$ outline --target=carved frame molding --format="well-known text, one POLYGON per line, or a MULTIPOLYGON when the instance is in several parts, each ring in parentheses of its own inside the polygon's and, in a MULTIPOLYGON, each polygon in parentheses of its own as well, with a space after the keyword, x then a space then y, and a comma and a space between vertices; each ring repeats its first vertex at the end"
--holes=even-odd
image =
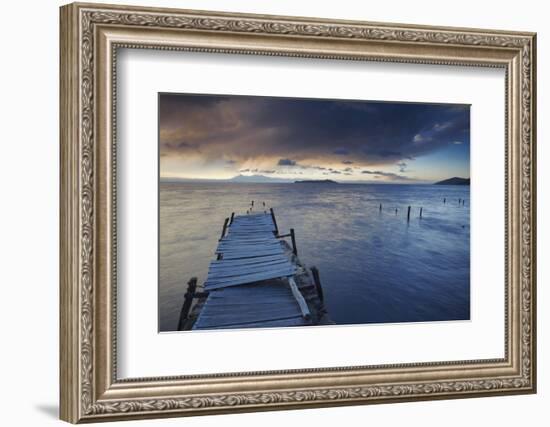
POLYGON ((61 419, 74 422, 337 405, 476 396, 504 393, 534 393, 536 378, 535 303, 535 34, 327 20, 84 4, 72 4, 61 8, 61 410, 61 419), (506 167, 506 338, 504 359, 367 367, 355 367, 166 378, 146 378, 120 382, 116 377, 116 150, 116 53, 118 48, 144 48, 376 61, 503 67, 507 72, 506 167), (290 379, 299 386, 284 386, 290 379), (265 386, 266 377, 273 380, 265 386))

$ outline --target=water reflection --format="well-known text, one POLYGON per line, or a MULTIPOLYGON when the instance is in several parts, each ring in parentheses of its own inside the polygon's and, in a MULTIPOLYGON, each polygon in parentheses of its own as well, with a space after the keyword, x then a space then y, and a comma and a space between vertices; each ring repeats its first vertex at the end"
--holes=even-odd
POLYGON ((316 265, 320 271, 327 308, 332 319, 339 324, 449 320, 468 319, 470 315, 470 250, 469 186, 342 184, 338 185, 304 184, 160 183, 160 331, 171 331, 176 327, 187 280, 196 275, 201 283, 204 279, 225 219, 231 212, 244 213, 251 200, 265 201, 268 207, 274 207, 280 231, 284 233, 292 227, 296 232, 299 257, 309 266, 316 265), (406 218, 409 204, 411 208, 410 223, 406 218), (464 205, 458 203, 458 199, 466 200, 464 205), (420 206, 424 212, 419 219, 420 206))

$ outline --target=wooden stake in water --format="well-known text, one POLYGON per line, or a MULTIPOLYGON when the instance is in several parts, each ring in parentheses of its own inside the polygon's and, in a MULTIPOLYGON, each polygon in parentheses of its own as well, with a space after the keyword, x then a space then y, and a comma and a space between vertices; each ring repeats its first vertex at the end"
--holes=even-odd
POLYGON ((410 220, 410 218, 411 206, 408 206, 407 217, 407 222, 411 221, 410 220))
POLYGON ((235 213, 233 212, 232 212, 229 224, 232 224, 233 222, 235 213))
POLYGON ((444 205, 446 202, 446 198, 444 198, 443 201, 444 205))
POLYGON ((380 204, 379 207, 379 211, 382 211, 382 204, 380 204))
POLYGON ((422 215, 423 209, 421 206, 420 211, 419 217, 422 218, 422 215))

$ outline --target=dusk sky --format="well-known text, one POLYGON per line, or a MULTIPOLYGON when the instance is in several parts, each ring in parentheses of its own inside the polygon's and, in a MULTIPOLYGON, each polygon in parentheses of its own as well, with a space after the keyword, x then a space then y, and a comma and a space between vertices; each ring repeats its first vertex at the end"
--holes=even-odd
POLYGON ((281 179, 331 179, 342 182, 351 181, 409 183, 432 182, 452 177, 469 177, 470 143, 470 107, 466 105, 406 103, 213 95, 161 94, 159 98, 160 174, 162 178, 226 179, 241 175, 259 175, 281 179))

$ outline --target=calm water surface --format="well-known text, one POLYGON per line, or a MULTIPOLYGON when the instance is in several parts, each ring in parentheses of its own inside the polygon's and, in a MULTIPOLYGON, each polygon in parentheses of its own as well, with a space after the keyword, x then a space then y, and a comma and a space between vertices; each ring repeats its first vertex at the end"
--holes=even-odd
POLYGON ((234 212, 243 214, 252 199, 274 208, 280 232, 286 234, 291 227, 295 229, 299 256, 306 265, 319 267, 327 308, 331 318, 338 324, 457 320, 470 319, 470 241, 469 186, 355 184, 278 184, 205 183, 160 183, 160 257, 159 312, 161 331, 172 331, 176 329, 187 281, 195 275, 201 284, 206 278, 208 266, 213 257, 224 219, 234 212), (407 205, 412 205, 410 224, 406 220, 407 205), (419 218, 419 208, 423 206, 423 219, 419 218), (458 198, 465 199, 465 206, 459 205, 458 198), (380 202, 384 210, 378 211, 380 202))

